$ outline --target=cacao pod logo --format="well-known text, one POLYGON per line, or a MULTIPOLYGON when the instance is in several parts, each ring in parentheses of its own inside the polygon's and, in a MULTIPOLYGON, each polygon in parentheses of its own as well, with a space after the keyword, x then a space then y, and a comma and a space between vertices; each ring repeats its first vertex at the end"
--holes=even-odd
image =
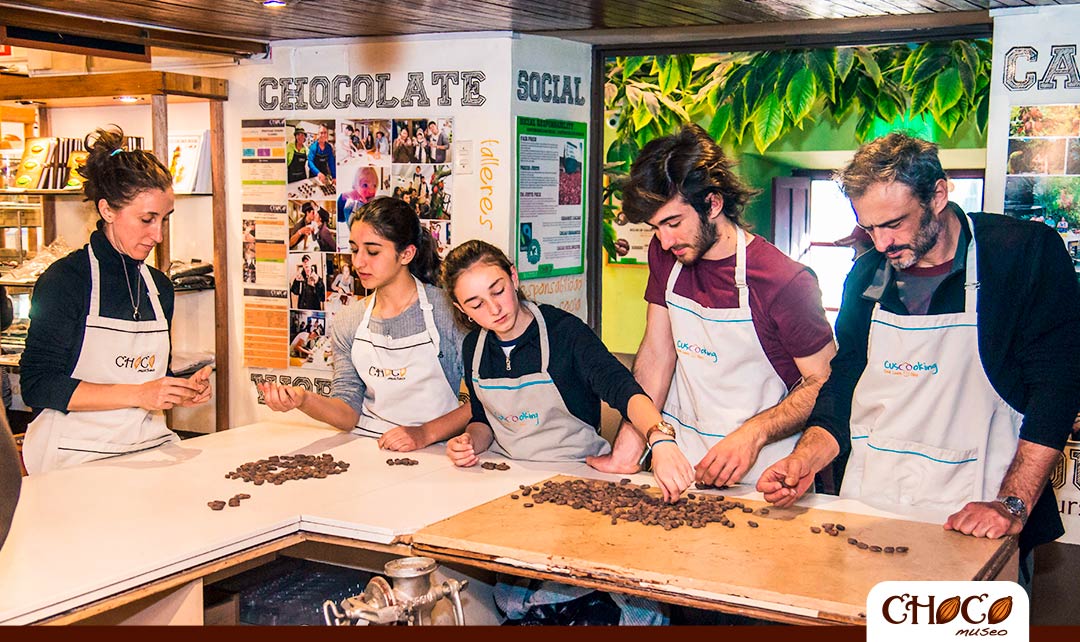
POLYGON ((956 618, 960 610, 960 596, 954 596, 941 603, 936 611, 935 620, 936 624, 944 624, 949 622, 956 618))
POLYGON ((997 600, 992 604, 988 612, 987 617, 988 623, 992 625, 999 624, 1010 616, 1013 604, 1013 598, 1009 596, 997 600))

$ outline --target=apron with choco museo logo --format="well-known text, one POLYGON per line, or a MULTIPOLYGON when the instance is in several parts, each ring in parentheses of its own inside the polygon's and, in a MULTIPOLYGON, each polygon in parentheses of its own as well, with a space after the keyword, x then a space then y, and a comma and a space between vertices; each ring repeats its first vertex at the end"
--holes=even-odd
POLYGON ((978 282, 974 233, 967 251, 964 311, 959 313, 909 316, 888 313, 875 304, 868 339, 867 367, 854 389, 851 416, 851 450, 840 494, 869 502, 954 512, 970 501, 985 501, 995 497, 1017 447, 1022 417, 996 393, 985 373, 979 356, 977 318, 978 282))
MULTIPOLYGON (((134 407, 109 410, 62 412, 45 408, 28 428, 23 453, 27 472, 34 473, 72 466, 81 463, 153 448, 179 439, 167 428, 163 412, 134 407)), ((131 321, 100 316, 100 267, 91 244, 87 244, 92 283, 83 344, 71 378, 96 384, 140 384, 162 378, 166 374, 170 355, 168 323, 161 305, 156 285, 147 266, 140 263, 140 273, 147 286, 155 320, 131 321)))
MULTIPOLYGON (((739 301, 738 308, 708 308, 673 291, 683 264, 676 262, 667 281, 665 296, 677 355, 676 366, 663 412, 674 423, 677 443, 691 465, 697 465, 713 446, 752 417, 780 402, 788 394, 787 386, 777 373, 762 348, 753 323, 746 272, 746 233, 740 229, 737 237, 735 280, 739 301)), ((799 434, 764 446, 754 465, 741 479, 747 483, 756 483, 764 469, 791 453, 799 434)))
POLYGON ((480 331, 474 352, 472 368, 475 393, 483 405, 494 436, 492 450, 513 459, 536 461, 582 461, 588 456, 610 453, 610 445, 598 434, 597 429, 578 418, 568 409, 548 371, 550 348, 546 323, 538 306, 526 300, 523 304, 531 311, 538 325, 541 356, 541 367, 539 372, 515 378, 479 378, 479 372, 482 353, 486 344, 487 328, 480 331))
POLYGON ((447 379, 440 362, 440 335, 434 321, 433 307, 429 302, 422 282, 414 276, 418 297, 425 324, 425 331, 396 339, 370 332, 369 325, 377 294, 373 293, 356 332, 351 353, 353 364, 365 385, 365 395, 355 433, 361 435, 377 437, 398 426, 417 426, 446 414, 460 405, 456 394, 447 379))

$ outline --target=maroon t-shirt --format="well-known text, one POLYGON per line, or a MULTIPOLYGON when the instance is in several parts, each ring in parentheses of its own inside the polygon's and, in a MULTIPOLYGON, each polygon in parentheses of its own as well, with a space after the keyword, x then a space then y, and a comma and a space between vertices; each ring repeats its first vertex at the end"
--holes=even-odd
MULTIPOLYGON (((813 355, 834 339, 832 329, 826 318, 816 277, 810 269, 790 258, 759 236, 754 236, 747 246, 747 276, 751 311, 755 329, 762 348, 777 373, 790 389, 801 376, 793 359, 813 355)), ((684 266, 675 284, 675 292, 706 307, 720 309, 738 307, 738 295, 735 285, 735 256, 719 260, 700 259, 692 265, 684 266)), ((649 276, 644 298, 647 302, 667 307, 664 296, 667 281, 676 260, 673 254, 662 249, 658 240, 654 236, 648 250, 649 276)))

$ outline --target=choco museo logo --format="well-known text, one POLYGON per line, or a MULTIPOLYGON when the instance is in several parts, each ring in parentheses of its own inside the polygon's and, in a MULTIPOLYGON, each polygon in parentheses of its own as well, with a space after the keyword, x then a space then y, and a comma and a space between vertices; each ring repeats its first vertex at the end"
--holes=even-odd
POLYGON ((883 369, 888 374, 892 374, 901 376, 916 377, 926 374, 934 375, 938 374, 939 368, 937 363, 925 363, 920 361, 912 362, 905 361, 899 362, 888 360, 883 360, 883 369))
POLYGON ((156 359, 156 355, 138 355, 132 356, 122 355, 118 355, 115 360, 116 367, 124 369, 132 369, 138 372, 148 372, 153 371, 156 359))
POLYGON ((369 369, 369 374, 374 377, 379 378, 384 378, 388 380, 399 381, 405 380, 407 372, 407 368, 394 369, 388 368, 377 368, 372 365, 369 369))
MULTIPOLYGON (((922 596, 905 593, 886 598, 882 604, 882 617, 891 624, 900 625, 908 624, 913 625, 923 624, 942 625, 950 623, 959 618, 958 624, 997 626, 1008 619, 1013 609, 1013 598, 1009 596, 999 598, 991 601, 987 593, 963 597, 955 595, 939 602, 935 595, 922 596)), ((981 632, 977 627, 974 633, 961 630, 966 635, 1001 635, 997 633, 981 632)))
POLYGON ((496 413, 495 418, 505 426, 513 427, 525 424, 539 425, 539 415, 537 412, 523 411, 517 414, 507 416, 496 413))
POLYGON ((677 339, 676 344, 677 351, 688 356, 716 363, 717 361, 717 356, 716 352, 702 346, 677 339))

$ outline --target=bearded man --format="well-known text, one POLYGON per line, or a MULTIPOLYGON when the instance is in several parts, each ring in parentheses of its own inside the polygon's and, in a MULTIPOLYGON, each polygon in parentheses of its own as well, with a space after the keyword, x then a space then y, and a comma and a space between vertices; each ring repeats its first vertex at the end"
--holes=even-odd
POLYGON ((1072 262, 1059 235, 1046 225, 985 213, 966 214, 948 198, 948 183, 934 144, 897 132, 862 146, 837 177, 855 212, 858 224, 871 236, 875 246, 856 261, 848 277, 837 322, 838 354, 832 363, 832 375, 819 394, 806 431, 792 454, 765 471, 757 485, 768 500, 784 506, 793 503, 811 484, 815 473, 839 455, 847 459, 840 494, 897 512, 941 520, 945 528, 980 538, 1020 534, 1020 583, 1030 585, 1033 546, 1058 538, 1064 531, 1048 478, 1070 433, 1080 402, 1080 362, 1077 358, 1080 297, 1072 262))
POLYGON ((623 214, 634 223, 646 222, 656 231, 648 252, 650 273, 645 298, 648 303, 646 329, 634 364, 634 376, 663 414, 665 420, 642 435, 624 420, 610 455, 589 459, 590 466, 608 472, 636 472, 646 447, 651 452, 653 473, 666 498, 675 498, 694 481, 720 486, 745 480, 753 484, 766 467, 792 451, 836 352, 832 331, 823 311, 816 276, 763 238, 746 231, 741 212, 754 193, 734 173, 720 146, 699 126, 687 125, 677 134, 649 141, 634 163, 623 196, 623 214))

